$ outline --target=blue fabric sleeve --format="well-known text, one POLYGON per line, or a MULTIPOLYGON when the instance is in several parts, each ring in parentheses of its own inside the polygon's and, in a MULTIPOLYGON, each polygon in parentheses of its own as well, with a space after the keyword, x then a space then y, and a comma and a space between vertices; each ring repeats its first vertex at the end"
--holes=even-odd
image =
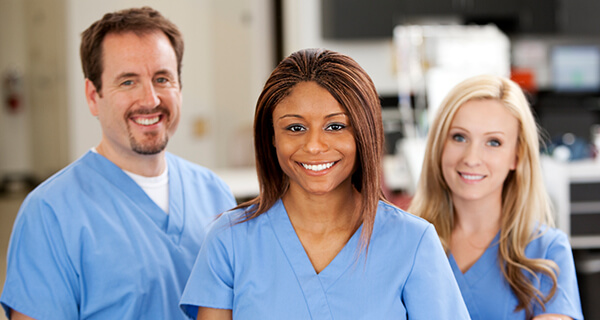
POLYGON ((7 315, 13 309, 36 319, 78 319, 78 298, 79 287, 78 276, 69 259, 60 226, 52 209, 43 201, 29 196, 21 208, 14 225, 10 243, 6 281, 2 295, 1 301, 7 315))
POLYGON ((233 309, 233 253, 232 228, 229 216, 227 213, 219 217, 212 226, 201 248, 187 283, 181 299, 180 305, 185 314, 192 319, 196 319, 199 306, 222 309, 233 309))
MULTIPOLYGON (((540 314, 548 313, 565 315, 569 316, 575 320, 583 319, 575 268, 572 250, 567 237, 562 231, 556 230, 558 235, 553 240, 548 248, 546 259, 552 260, 558 265, 559 269, 556 292, 552 298, 546 305, 546 311, 542 311, 538 307, 535 313, 540 314)), ((553 283, 550 278, 544 275, 542 278, 542 292, 545 294, 549 292, 553 283)))
POLYGON ((414 262, 402 294, 402 298, 405 304, 409 319, 446 319, 451 320, 470 319, 468 312, 446 256, 433 226, 429 225, 425 230, 415 253, 414 262))

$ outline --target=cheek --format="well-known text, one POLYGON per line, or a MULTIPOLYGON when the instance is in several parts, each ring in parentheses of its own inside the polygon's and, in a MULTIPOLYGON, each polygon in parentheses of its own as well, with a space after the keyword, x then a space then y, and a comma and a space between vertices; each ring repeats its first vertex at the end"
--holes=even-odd
POLYGON ((354 136, 350 133, 341 136, 335 137, 333 141, 329 142, 329 146, 336 146, 339 151, 343 152, 346 156, 350 156, 356 158, 357 154, 357 148, 354 136))
POLYGON ((344 153, 349 157, 354 159, 356 162, 357 158, 357 150, 354 141, 351 141, 343 146, 344 153))
POLYGON ((495 164, 496 167, 500 168, 504 168, 504 170, 509 171, 514 170, 516 166, 516 155, 512 154, 509 155, 493 157, 495 164))
POLYGON ((454 163, 455 161, 454 157, 456 157, 452 149, 452 148, 447 147, 445 146, 441 153, 441 157, 440 160, 442 168, 444 168, 449 165, 454 163))
POLYGON ((293 152, 292 141, 287 141, 290 140, 276 133, 273 137, 273 144, 275 148, 278 161, 281 167, 285 170, 286 164, 293 152))
POLYGON ((455 171, 455 167, 457 162, 456 150, 454 150, 451 148, 444 147, 444 148, 441 154, 441 160, 440 158, 441 165, 442 175, 445 181, 446 181, 450 180, 448 178, 451 173, 455 171))

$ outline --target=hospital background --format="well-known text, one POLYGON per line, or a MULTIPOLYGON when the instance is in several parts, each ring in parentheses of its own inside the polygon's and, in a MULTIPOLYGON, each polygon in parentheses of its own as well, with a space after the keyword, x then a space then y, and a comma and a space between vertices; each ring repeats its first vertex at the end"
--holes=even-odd
POLYGON ((167 147, 169 151, 212 169, 224 178, 239 201, 255 196, 258 190, 255 173, 251 131, 255 102, 268 75, 280 59, 301 48, 322 47, 342 52, 356 59, 371 76, 381 97, 386 143, 384 189, 392 201, 405 208, 411 198, 418 177, 428 123, 439 101, 453 84, 470 75, 483 72, 510 76, 525 89, 545 135, 544 168, 558 226, 569 235, 574 252, 584 313, 587 319, 600 319, 600 252, 600 95, 600 25, 597 21, 600 5, 596 0, 302 0, 105 0, 0 0, 0 286, 4 282, 7 248, 14 218, 25 195, 37 184, 80 156, 100 140, 100 127, 88 111, 79 56, 80 33, 104 13, 128 7, 148 5, 157 9, 179 26, 183 33, 186 47, 183 62, 183 115, 178 131, 167 147))

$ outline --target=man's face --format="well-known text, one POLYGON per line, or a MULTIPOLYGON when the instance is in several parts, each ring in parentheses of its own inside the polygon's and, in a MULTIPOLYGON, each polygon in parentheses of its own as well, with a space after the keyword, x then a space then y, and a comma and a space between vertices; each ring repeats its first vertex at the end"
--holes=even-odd
POLYGON ((161 32, 155 32, 139 36, 131 32, 120 34, 108 34, 103 41, 103 55, 102 89, 99 93, 91 82, 86 79, 86 95, 90 111, 99 119, 103 133, 102 141, 99 146, 103 153, 126 157, 157 154, 163 152, 169 139, 174 133, 179 122, 181 105, 181 93, 178 79, 176 55, 167 37, 161 32))

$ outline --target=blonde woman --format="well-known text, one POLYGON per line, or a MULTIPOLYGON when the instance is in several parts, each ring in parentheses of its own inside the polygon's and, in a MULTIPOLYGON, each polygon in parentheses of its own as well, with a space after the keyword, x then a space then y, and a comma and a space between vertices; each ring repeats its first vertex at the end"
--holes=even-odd
POLYGON ((502 77, 482 75, 465 80, 452 89, 440 106, 430 130, 419 185, 409 210, 434 224, 444 247, 472 319, 583 319, 571 248, 565 233, 554 228, 548 199, 542 179, 539 156, 538 129, 524 94, 517 84, 502 77))

